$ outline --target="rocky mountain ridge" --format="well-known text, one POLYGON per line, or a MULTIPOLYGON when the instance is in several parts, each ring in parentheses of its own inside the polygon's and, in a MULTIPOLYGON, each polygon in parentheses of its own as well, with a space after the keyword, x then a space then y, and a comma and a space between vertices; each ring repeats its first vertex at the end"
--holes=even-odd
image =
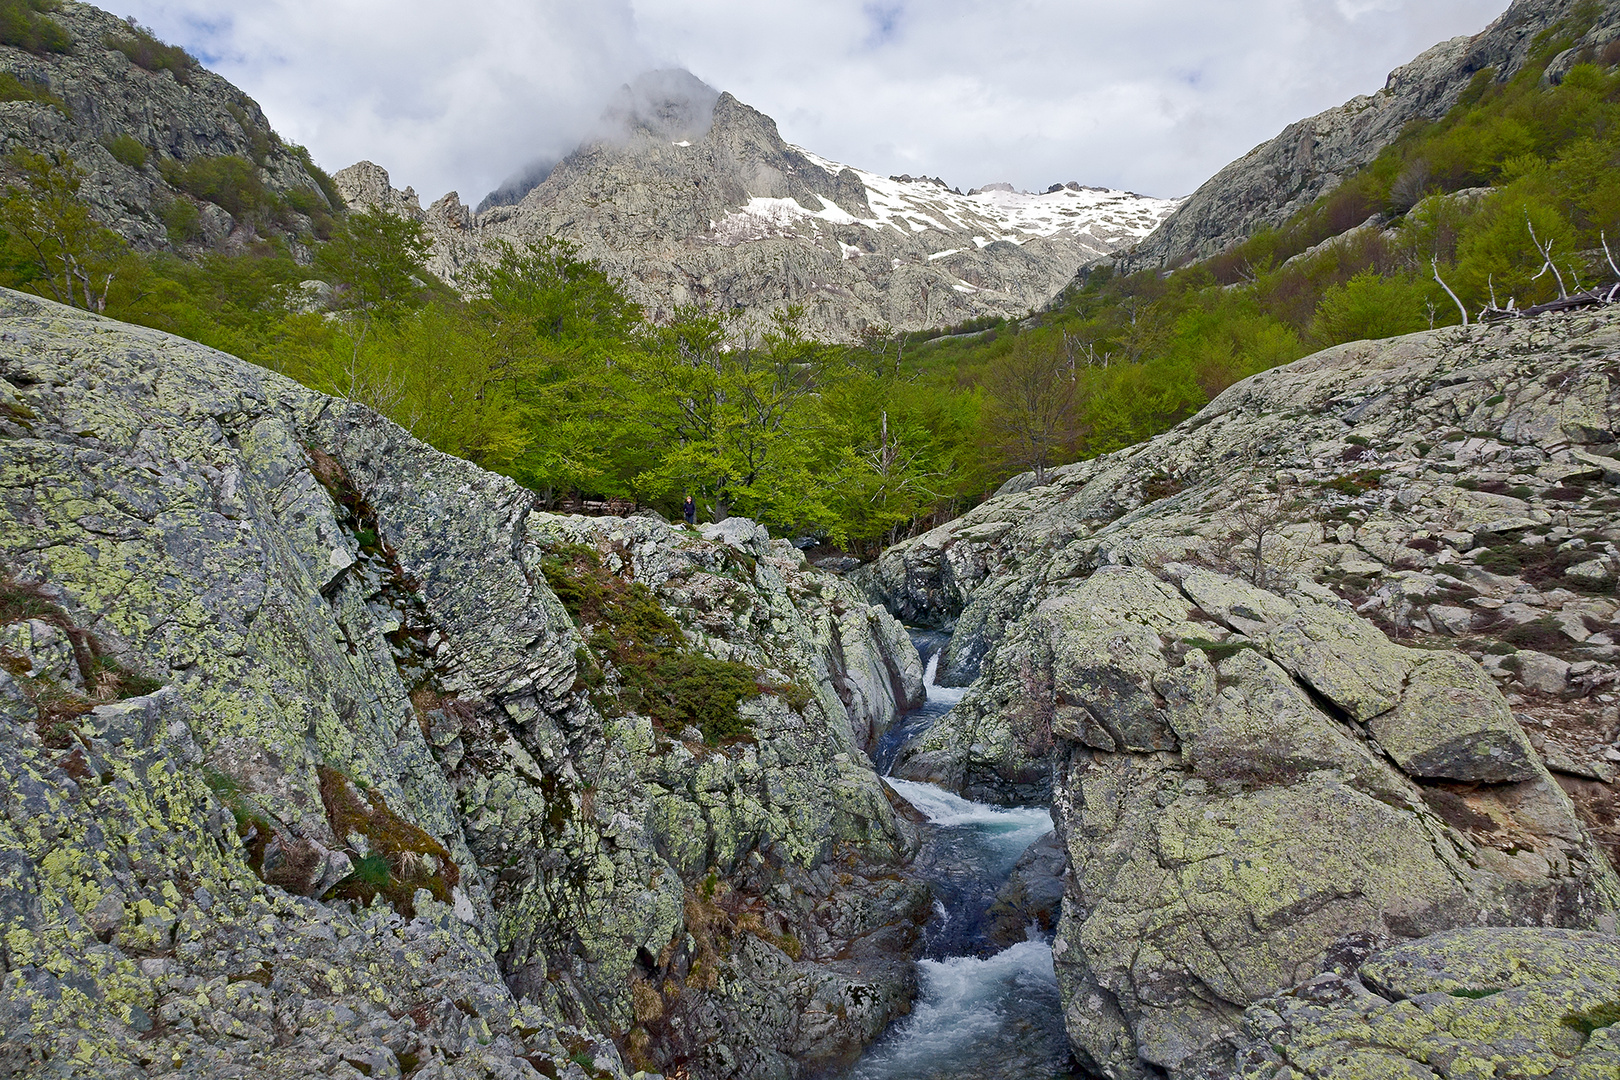
POLYGON ((436 243, 432 269, 451 280, 496 243, 526 244, 550 235, 568 240, 618 278, 652 318, 664 318, 680 304, 763 313, 791 304, 805 308, 808 332, 824 338, 851 339, 868 326, 917 331, 991 314, 1018 315, 1046 302, 1068 282, 1081 265, 1148 234, 1174 207, 1174 202, 1071 184, 1040 194, 1017 193, 1000 185, 964 196, 929 178, 884 178, 825 159, 784 142, 771 119, 722 92, 702 125, 683 118, 680 130, 638 122, 581 147, 515 203, 471 214, 453 192, 423 211, 413 193, 391 189, 385 170, 364 161, 335 175, 346 199, 358 205, 380 204, 426 221, 436 243))
POLYGON ((295 242, 318 228, 316 219, 336 213, 335 194, 305 153, 280 141, 258 104, 233 85, 176 50, 155 52, 156 43, 126 21, 78 0, 66 0, 55 10, 37 15, 62 27, 72 44, 67 53, 0 45, 0 72, 17 81, 16 95, 0 101, 0 155, 20 149, 71 159, 86 175, 79 194, 99 219, 140 249, 199 249, 246 244, 263 235, 281 235, 295 242), (125 52, 106 43, 125 42, 125 52))
POLYGON ((1443 41, 1390 74, 1384 88, 1288 126, 1279 135, 1226 166, 1188 198, 1127 256, 1123 264, 1129 268, 1168 267, 1214 255, 1265 226, 1278 226, 1373 160, 1412 123, 1437 120, 1450 110, 1482 71, 1505 83, 1521 69, 1546 32, 1572 26, 1574 42, 1548 66, 1554 78, 1584 53, 1596 52, 1620 36, 1620 3, 1609 0, 1594 4, 1575 0, 1514 0, 1505 13, 1481 33, 1443 41))

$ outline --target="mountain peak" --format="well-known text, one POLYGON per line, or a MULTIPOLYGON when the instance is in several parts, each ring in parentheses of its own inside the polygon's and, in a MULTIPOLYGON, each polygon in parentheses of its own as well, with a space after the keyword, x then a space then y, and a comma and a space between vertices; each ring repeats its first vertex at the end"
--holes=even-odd
POLYGON ((725 96, 685 69, 660 69, 643 73, 619 90, 599 121, 594 140, 617 140, 641 136, 672 141, 701 139, 708 132, 718 103, 725 96))

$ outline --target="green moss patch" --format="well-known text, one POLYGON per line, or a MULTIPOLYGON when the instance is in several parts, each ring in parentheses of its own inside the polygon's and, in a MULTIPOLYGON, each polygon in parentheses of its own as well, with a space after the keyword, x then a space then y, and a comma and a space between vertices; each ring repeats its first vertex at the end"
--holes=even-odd
POLYGON ((1566 570, 1595 557, 1590 550, 1563 550, 1550 543, 1531 545, 1513 541, 1495 544, 1475 558, 1481 569, 1504 576, 1519 576, 1539 587, 1559 587, 1594 595, 1613 595, 1615 582, 1611 579, 1595 581, 1566 576, 1566 570))
POLYGON ((1325 490, 1336 492, 1352 498, 1361 496, 1378 488, 1387 470, 1372 469, 1317 482, 1318 486, 1325 490))
POLYGON ((1547 652, 1559 652, 1574 644, 1563 632, 1559 624, 1549 617, 1544 617, 1529 622, 1512 626, 1500 635, 1501 640, 1518 648, 1547 652))
POLYGON ((48 87, 20 79, 10 72, 0 72, 0 101, 30 101, 55 107, 63 116, 72 119, 72 112, 63 99, 51 92, 48 87))
POLYGON ((585 636, 589 663, 581 665, 581 681, 602 688, 592 696, 600 709, 611 714, 639 713, 650 717, 662 730, 678 732, 688 725, 697 727, 711 746, 724 739, 749 735, 752 731, 737 709, 741 702, 764 693, 781 696, 797 709, 808 703, 809 694, 797 688, 761 683, 758 672, 746 665, 714 659, 690 647, 679 625, 666 613, 646 586, 606 571, 596 551, 580 544, 559 547, 541 563, 546 580, 585 636), (618 674, 618 688, 610 694, 597 669, 609 666, 618 674))
POLYGON ((418 888, 427 888, 438 901, 450 903, 452 890, 459 882, 459 871, 444 845, 429 833, 395 814, 377 792, 359 788, 338 770, 322 765, 318 770, 321 795, 330 824, 341 841, 357 835, 364 838, 367 851, 357 858, 354 870, 332 890, 331 897, 368 904, 379 894, 406 917, 414 917, 414 894, 418 888))

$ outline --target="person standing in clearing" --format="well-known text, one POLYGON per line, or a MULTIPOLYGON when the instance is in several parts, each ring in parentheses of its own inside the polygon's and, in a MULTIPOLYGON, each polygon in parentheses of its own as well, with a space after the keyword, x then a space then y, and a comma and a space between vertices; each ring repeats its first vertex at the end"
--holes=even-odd
POLYGON ((687 494, 684 500, 683 507, 683 514, 685 522, 689 526, 695 525, 696 515, 696 506, 694 498, 691 494, 687 494))

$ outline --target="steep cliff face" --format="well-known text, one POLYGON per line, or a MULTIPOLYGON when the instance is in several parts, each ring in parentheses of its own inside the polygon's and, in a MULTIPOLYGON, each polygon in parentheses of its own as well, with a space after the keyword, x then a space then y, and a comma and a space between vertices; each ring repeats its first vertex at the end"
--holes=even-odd
POLYGON ((1500 82, 1508 80, 1520 70, 1544 33, 1556 27, 1573 27, 1575 42, 1548 69, 1559 73, 1584 49, 1598 49, 1620 35, 1620 4, 1609 0, 1595 5, 1576 0, 1515 0, 1503 15, 1479 35, 1442 42, 1390 75, 1384 89, 1298 122, 1230 164, 1205 183, 1132 252, 1127 262, 1134 267, 1167 266, 1213 255, 1266 225, 1276 226, 1336 187, 1346 176, 1369 164, 1413 122, 1437 120, 1453 107, 1478 73, 1489 69, 1500 82))
MULTIPOLYGON (((1620 902, 1614 778, 1620 737, 1616 506, 1620 508, 1620 320, 1592 313, 1345 345, 1239 383, 1181 427, 1132 449, 1058 470, 1044 487, 1023 476, 967 516, 889 551, 859 579, 902 617, 955 627, 940 671, 968 690, 961 704, 904 754, 895 773, 1004 801, 1051 800, 1072 868, 1054 950, 1068 1005, 1067 1024, 1080 1059, 1109 1077, 1230 1076, 1238 1050, 1270 1031, 1295 1039, 1301 1054, 1330 1038, 1331 1020, 1286 1001, 1244 1021, 1244 1008, 1297 984, 1304 1003, 1319 972, 1347 977, 1379 946, 1463 926, 1553 926, 1612 933, 1620 902)), ((1327 1052, 1286 1060, 1303 1075, 1332 1075, 1327 1052)), ((1270 1076, 1286 1062, 1256 1050, 1252 1075, 1270 1076)), ((1381 1046, 1371 1034, 1342 1029, 1345 1046, 1381 1046)))
POLYGON ((1084 263, 1144 236, 1172 210, 1174 202, 1071 185, 1038 196, 997 189, 961 195, 932 179, 881 178, 825 159, 783 142, 772 119, 721 93, 699 124, 686 111, 668 122, 648 123, 639 111, 621 116, 614 132, 586 144, 513 205, 496 205, 472 217, 452 192, 423 214, 412 194, 394 192, 381 168, 364 162, 336 175, 349 201, 403 209, 428 222, 436 239, 434 270, 451 278, 495 243, 528 244, 548 235, 568 239, 620 280, 651 317, 665 317, 679 304, 763 313, 793 304, 806 308, 808 331, 823 337, 849 339, 869 325, 918 330, 989 314, 1018 315, 1051 299, 1084 263))
POLYGON ((3 1051, 7 1064, 69 1075, 90 1054, 103 1075, 249 1067, 279 1075, 333 1072, 587 1076, 649 1066, 701 1076, 791 1076, 846 1059, 907 1004, 915 981, 908 958, 928 896, 903 868, 915 840, 861 750, 921 689, 916 655, 891 617, 744 521, 700 535, 653 519, 573 519, 538 513, 523 488, 429 449, 375 415, 194 344, 6 293, 0 342, 0 657, 5 743, 3 1051))
POLYGON ((143 249, 248 241, 257 236, 277 234, 295 239, 312 231, 311 214, 336 210, 304 156, 283 144, 256 102, 226 80, 197 64, 155 60, 134 48, 142 43, 129 23, 87 4, 66 0, 56 12, 38 16, 62 27, 72 44, 65 53, 0 45, 0 71, 16 79, 27 96, 0 102, 0 155, 18 148, 70 158, 87 175, 80 192, 100 220, 143 249), (205 183, 199 173, 184 191, 163 170, 230 158, 241 162, 241 170, 224 181, 205 183), (151 69, 106 42, 125 42, 151 69))

